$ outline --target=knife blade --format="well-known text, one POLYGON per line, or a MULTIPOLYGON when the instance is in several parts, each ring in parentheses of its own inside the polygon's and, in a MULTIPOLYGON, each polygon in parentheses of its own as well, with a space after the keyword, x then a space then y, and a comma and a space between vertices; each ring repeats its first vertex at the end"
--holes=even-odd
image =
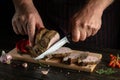
POLYGON ((38 60, 39 60, 45 57, 46 55, 51 54, 58 49, 64 45, 64 44, 69 43, 69 41, 66 35, 65 37, 64 37, 53 45, 48 49, 44 52, 35 58, 33 59, 38 60))

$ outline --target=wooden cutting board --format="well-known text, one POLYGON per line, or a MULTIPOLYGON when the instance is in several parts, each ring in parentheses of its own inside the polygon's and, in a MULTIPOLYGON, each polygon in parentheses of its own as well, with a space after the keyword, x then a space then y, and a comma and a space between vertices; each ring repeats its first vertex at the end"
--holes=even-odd
MULTIPOLYGON (((37 63, 41 63, 53 66, 64 68, 76 70, 89 72, 93 72, 93 71, 97 65, 98 64, 93 64, 85 66, 79 66, 75 64, 72 64, 68 65, 70 64, 60 63, 60 60, 58 59, 51 59, 46 61, 44 60, 35 60, 30 56, 26 54, 23 55, 22 53, 22 55, 18 53, 17 52, 16 48, 15 48, 9 52, 7 53, 10 54, 12 56, 14 60, 19 60, 28 62, 37 63)), ((102 56, 102 54, 96 53, 94 53, 90 52, 89 55, 97 57, 101 60, 102 56)))

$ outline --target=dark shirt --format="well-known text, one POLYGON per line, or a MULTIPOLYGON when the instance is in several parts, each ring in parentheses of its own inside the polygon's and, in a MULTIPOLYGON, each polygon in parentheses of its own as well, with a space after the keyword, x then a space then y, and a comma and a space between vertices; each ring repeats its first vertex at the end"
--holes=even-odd
MULTIPOLYGON (((73 16, 76 11, 77 13, 77 11, 82 9, 86 3, 86 1, 84 0, 68 0, 70 1, 66 0, 41 0, 41 2, 36 2, 41 4, 37 4, 37 7, 41 15, 43 20, 46 27, 50 29, 54 29, 56 30, 63 35, 64 34, 63 30, 68 28, 69 26, 69 19, 73 16)), ((104 12, 102 19, 102 24, 101 28, 95 36, 87 38, 85 41, 77 43, 77 45, 80 45, 92 47, 109 48, 119 48, 119 38, 120 26, 118 21, 120 18, 120 14, 119 16, 120 10, 118 10, 119 4, 120 3, 116 2, 114 3, 107 8, 104 12)))

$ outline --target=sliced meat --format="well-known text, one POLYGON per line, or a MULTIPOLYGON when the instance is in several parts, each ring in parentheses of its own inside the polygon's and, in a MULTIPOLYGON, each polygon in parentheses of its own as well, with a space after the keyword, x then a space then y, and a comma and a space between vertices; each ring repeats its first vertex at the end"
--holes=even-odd
POLYGON ((62 47, 60 48, 53 53, 54 54, 60 54, 69 53, 73 52, 73 50, 67 47, 62 47))
POLYGON ((40 31, 40 32, 36 34, 35 43, 36 44, 40 43, 41 40, 45 33, 49 31, 50 30, 48 30, 44 28, 41 30, 40 31))
POLYGON ((34 56, 35 58, 37 54, 38 55, 42 53, 46 50, 52 45, 60 39, 60 37, 59 33, 53 30, 43 29, 38 33, 37 33, 35 41, 35 44, 30 51, 31 52, 33 52, 32 55, 34 54, 33 58, 34 56))
POLYGON ((31 57, 36 57, 37 55, 33 49, 32 47, 28 46, 26 48, 31 57))
POLYGON ((68 56, 73 50, 67 47, 62 47, 60 48, 51 54, 45 56, 47 57, 44 58, 49 58, 46 60, 53 58, 62 58, 68 56))
POLYGON ((91 64, 95 64, 99 62, 100 61, 98 57, 92 56, 87 56, 87 58, 83 59, 82 62, 84 63, 91 64))
POLYGON ((40 41, 40 45, 44 48, 48 49, 48 48, 60 39, 60 38, 59 34, 55 31, 54 30, 50 30, 48 31, 47 31, 41 39, 40 41))
POLYGON ((36 53, 38 55, 42 53, 47 49, 45 47, 44 49, 41 45, 37 44, 32 48, 32 49, 34 53, 36 53))
POLYGON ((89 54, 91 52, 79 51, 73 50, 67 47, 61 47, 61 48, 57 50, 49 55, 48 55, 43 59, 48 60, 52 58, 56 58, 61 60, 61 63, 70 64, 68 65, 73 64, 75 64, 81 66, 87 66, 89 64, 98 64, 96 63, 100 62, 99 58, 95 56, 93 56, 89 54))
POLYGON ((86 58, 88 55, 87 53, 83 52, 78 52, 74 51, 67 56, 63 58, 63 62, 70 64, 77 63, 79 58, 80 60, 81 58, 81 60, 86 58))

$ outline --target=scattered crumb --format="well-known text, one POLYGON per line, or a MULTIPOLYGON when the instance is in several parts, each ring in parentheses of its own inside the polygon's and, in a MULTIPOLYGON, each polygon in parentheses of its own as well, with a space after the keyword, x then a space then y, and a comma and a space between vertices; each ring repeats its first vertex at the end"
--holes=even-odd
POLYGON ((28 65, 27 63, 23 63, 22 65, 25 69, 26 67, 27 69, 28 65))
POLYGON ((47 75, 49 71, 49 69, 47 70, 43 70, 40 72, 44 75, 47 75))
POLYGON ((67 72, 68 76, 70 73, 71 72, 67 72))

